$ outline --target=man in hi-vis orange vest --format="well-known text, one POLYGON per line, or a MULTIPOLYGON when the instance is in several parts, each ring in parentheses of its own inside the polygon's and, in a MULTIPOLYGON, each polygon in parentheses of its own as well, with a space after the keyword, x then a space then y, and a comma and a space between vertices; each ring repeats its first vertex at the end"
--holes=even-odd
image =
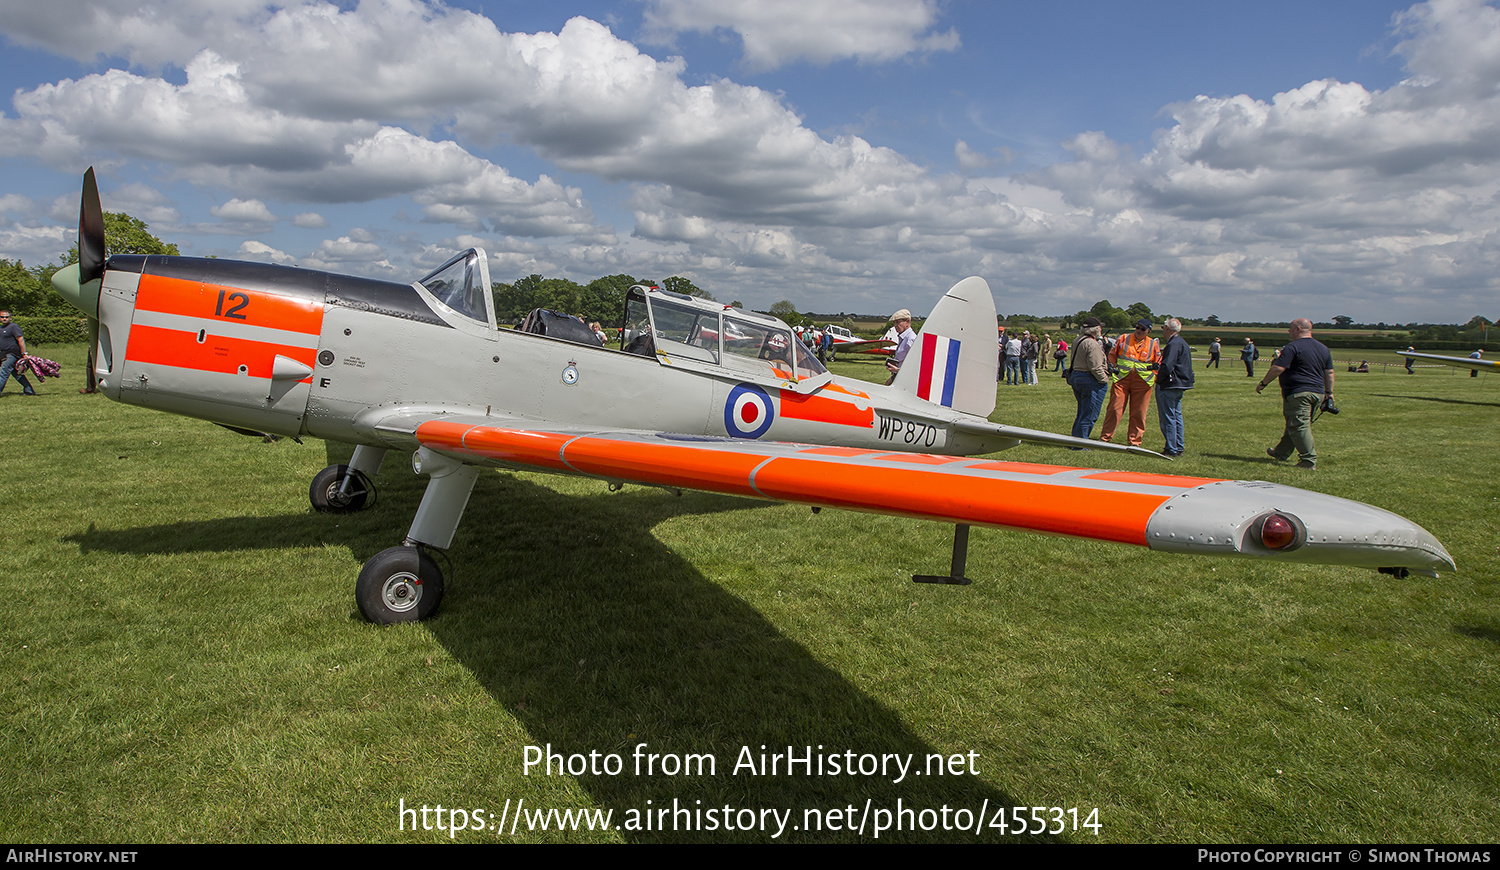
POLYGON ((1157 368, 1161 358, 1159 342, 1149 334, 1153 324, 1144 318, 1135 324, 1135 330, 1132 334, 1119 337, 1109 355, 1112 372, 1112 384, 1101 436, 1102 441, 1111 442, 1125 407, 1129 404, 1128 443, 1134 446, 1141 446, 1157 368))

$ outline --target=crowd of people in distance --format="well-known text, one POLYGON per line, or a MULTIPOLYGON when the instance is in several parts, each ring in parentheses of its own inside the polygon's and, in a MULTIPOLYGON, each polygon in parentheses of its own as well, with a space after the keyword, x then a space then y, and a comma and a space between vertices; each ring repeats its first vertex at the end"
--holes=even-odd
POLYGON ((833 353, 834 343, 832 332, 820 327, 810 327, 796 326, 794 331, 802 342, 817 355, 819 361, 826 364, 833 353))
POLYGON ((1007 334, 1005 327, 999 327, 999 352, 997 382, 1003 381, 1007 385, 1038 385, 1040 371, 1045 370, 1046 362, 1050 357, 1054 360, 1054 372, 1066 355, 1066 341, 1054 345, 1050 334, 1035 336, 1028 330, 1007 334))

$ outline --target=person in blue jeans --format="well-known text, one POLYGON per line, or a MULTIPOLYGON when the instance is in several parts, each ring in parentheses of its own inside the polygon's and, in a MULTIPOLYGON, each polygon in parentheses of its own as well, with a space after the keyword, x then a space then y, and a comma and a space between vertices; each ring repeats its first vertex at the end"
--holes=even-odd
POLYGON ((1185 448, 1184 424, 1182 412, 1183 393, 1195 386, 1190 347, 1180 334, 1181 322, 1171 317, 1163 325, 1162 359, 1159 365, 1156 383, 1159 424, 1165 441, 1164 455, 1174 458, 1183 455, 1185 448))
POLYGON ((1087 439, 1091 436, 1092 429, 1099 416, 1110 387, 1108 374, 1107 355, 1102 344, 1102 324, 1096 317, 1088 317, 1081 324, 1082 330, 1074 346, 1069 378, 1077 403, 1077 412, 1071 434, 1075 437, 1087 439))
POLYGON ((32 396, 37 395, 31 383, 22 373, 14 371, 18 361, 27 355, 23 333, 20 327, 12 322, 11 312, 7 310, 0 310, 0 391, 3 391, 12 374, 22 386, 23 395, 32 396))

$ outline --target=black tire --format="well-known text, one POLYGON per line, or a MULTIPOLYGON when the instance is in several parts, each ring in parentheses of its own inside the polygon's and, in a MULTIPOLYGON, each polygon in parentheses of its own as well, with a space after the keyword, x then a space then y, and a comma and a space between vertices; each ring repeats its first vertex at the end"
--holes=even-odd
POLYGON ((323 469, 313 478, 310 488, 310 502, 315 510, 326 513, 347 513, 362 510, 366 505, 373 489, 368 477, 358 470, 352 470, 346 465, 331 465, 323 469), (347 495, 340 494, 340 490, 346 476, 352 476, 353 480, 347 495))
POLYGON ((421 548, 403 545, 383 550, 366 562, 356 582, 356 598, 359 609, 366 619, 375 624, 389 624, 418 621, 426 618, 436 611, 444 592, 444 581, 441 571, 434 560, 421 548))

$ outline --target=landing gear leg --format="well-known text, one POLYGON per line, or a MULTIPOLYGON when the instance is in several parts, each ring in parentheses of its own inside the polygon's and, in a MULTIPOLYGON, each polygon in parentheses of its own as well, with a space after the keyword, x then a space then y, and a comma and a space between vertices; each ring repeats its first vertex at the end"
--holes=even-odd
POLYGON ((480 471, 477 467, 469 466, 421 447, 413 457, 413 470, 432 476, 403 545, 383 550, 366 563, 356 584, 356 599, 362 614, 372 622, 383 624, 421 620, 435 612, 444 590, 444 579, 440 570, 425 548, 448 549, 480 471))
POLYGON ((970 525, 964 524, 956 524, 955 531, 950 575, 912 575, 913 582, 920 583, 931 583, 951 585, 969 585, 972 581, 963 575, 966 565, 967 549, 970 525))

